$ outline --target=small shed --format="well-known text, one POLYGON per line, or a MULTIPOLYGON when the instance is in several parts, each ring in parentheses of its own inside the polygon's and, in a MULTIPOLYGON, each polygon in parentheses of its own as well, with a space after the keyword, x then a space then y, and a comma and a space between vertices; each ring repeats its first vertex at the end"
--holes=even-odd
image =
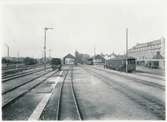
POLYGON ((63 59, 64 64, 75 64, 76 60, 76 59, 73 55, 69 53, 69 54, 66 55, 63 59))
POLYGON ((93 64, 104 64, 105 63, 105 59, 100 55, 96 55, 93 59, 93 64))

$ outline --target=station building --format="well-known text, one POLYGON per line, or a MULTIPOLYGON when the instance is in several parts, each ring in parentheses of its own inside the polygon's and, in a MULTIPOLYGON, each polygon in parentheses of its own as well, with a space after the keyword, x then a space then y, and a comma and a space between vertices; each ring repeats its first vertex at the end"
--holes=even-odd
POLYGON ((149 42, 143 43, 139 43, 132 47, 133 48, 128 49, 128 56, 131 56, 136 58, 139 64, 149 65, 150 60, 151 61, 155 61, 159 62, 158 64, 160 68, 164 68, 165 64, 165 38, 163 37, 159 38, 161 39, 151 41, 149 42))
POLYGON ((67 54, 63 59, 64 64, 75 64, 76 60, 76 58, 71 54, 67 54))
POLYGON ((93 57, 93 64, 97 65, 100 64, 104 64, 105 63, 105 59, 100 55, 97 55, 93 57))
POLYGON ((100 56, 103 56, 104 59, 107 60, 112 59, 117 57, 117 56, 114 52, 110 54, 106 54, 104 55, 104 54, 100 56))

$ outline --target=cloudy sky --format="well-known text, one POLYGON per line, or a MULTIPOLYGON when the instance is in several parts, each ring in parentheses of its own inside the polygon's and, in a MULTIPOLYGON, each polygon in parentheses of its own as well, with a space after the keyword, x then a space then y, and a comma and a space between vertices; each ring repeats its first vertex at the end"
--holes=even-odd
POLYGON ((52 30, 47 30, 47 54, 49 53, 48 49, 51 49, 51 56, 62 57, 69 53, 73 54, 75 50, 77 50, 82 53, 87 53, 93 55, 94 46, 96 49, 96 53, 112 53, 113 51, 118 54, 123 54, 125 51, 125 30, 128 26, 129 32, 129 47, 131 47, 137 43, 147 42, 161 38, 163 35, 166 39, 167 31, 166 24, 167 20, 166 9, 164 4, 164 0, 155 1, 149 0, 146 2, 143 0, 137 2, 136 0, 132 2, 131 0, 124 2, 117 1, 111 2, 104 2, 100 1, 96 2, 95 1, 89 2, 47 2, 37 2, 33 3, 29 2, 23 3, 18 2, 18 3, 3 4, 2 9, 2 14, 1 18, 2 22, 3 42, 2 46, 3 52, 3 56, 7 55, 5 44, 10 45, 10 56, 17 56, 18 51, 20 56, 27 56, 40 57, 42 56, 44 36, 44 27, 52 27, 56 29, 52 30))

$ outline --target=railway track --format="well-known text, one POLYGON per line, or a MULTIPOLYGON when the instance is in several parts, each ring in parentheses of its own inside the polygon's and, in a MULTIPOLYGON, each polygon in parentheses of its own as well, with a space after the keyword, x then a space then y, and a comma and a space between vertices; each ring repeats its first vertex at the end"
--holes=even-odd
POLYGON ((28 83, 33 81, 49 73, 50 72, 52 71, 50 70, 46 71, 48 72, 44 72, 40 71, 43 73, 39 73, 38 71, 38 74, 29 78, 26 80, 22 80, 20 81, 22 82, 18 82, 21 80, 18 79, 13 80, 15 81, 9 82, 10 83, 6 82, 4 83, 9 83, 4 85, 5 84, 1 84, 3 85, 2 94, 3 95, 16 89, 22 86, 27 84, 28 83))
MULTIPOLYGON (((30 71, 27 71, 14 74, 5 76, 2 77, 2 82, 6 82, 14 79, 22 77, 33 74, 37 72, 43 71, 45 69, 42 68, 38 68, 40 69, 34 69, 30 71)), ((48 70, 50 67, 47 67, 48 70)))
MULTIPOLYGON (((162 85, 154 82, 152 82, 145 80, 139 79, 134 77, 130 77, 123 75, 120 74, 115 72, 112 72, 112 74, 119 76, 132 81, 137 83, 142 84, 153 87, 156 87, 162 90, 165 90, 165 86, 162 85)), ((93 67, 91 68, 95 68, 93 69, 103 71, 109 74, 111 74, 111 72, 106 70, 93 67)))
POLYGON ((76 96, 73 83, 73 68, 68 71, 67 72, 61 86, 60 91, 58 102, 57 108, 56 119, 57 120, 69 119, 72 120, 83 120, 83 119, 79 106, 76 96), (72 115, 68 113, 67 112, 66 110, 62 110, 67 106, 66 104, 68 104, 68 107, 70 106, 74 106, 69 108, 71 109, 69 110, 67 110, 73 113, 72 114, 72 115), (67 77, 70 78, 70 82, 68 83, 67 81, 67 77), (71 99, 69 100, 71 101, 67 103, 67 98, 71 99), (68 94, 68 95, 65 93, 70 93, 68 92, 71 91, 70 95, 68 94), (70 77, 68 75, 69 73, 70 77))
POLYGON ((23 65, 25 66, 15 67, 2 69, 2 77, 8 76, 8 75, 17 73, 28 70, 40 67, 43 65, 39 64, 41 65, 37 64, 39 65, 33 65, 27 66, 23 65))
POLYGON ((109 86, 113 89, 114 89, 119 92, 123 94, 130 99, 135 102, 139 105, 144 109, 147 111, 151 112, 154 115, 159 119, 165 120, 165 103, 164 103, 158 99, 141 91, 135 90, 121 83, 116 81, 116 79, 113 79, 95 71, 91 70, 87 68, 82 68, 86 71, 92 75, 103 81, 103 82, 109 86))
POLYGON ((46 81, 47 79, 51 77, 56 73, 59 71, 57 70, 55 71, 49 71, 45 73, 40 75, 41 76, 38 76, 33 79, 23 83, 24 84, 21 84, 13 88, 9 89, 8 90, 3 92, 2 95, 3 100, 2 104, 2 108, 4 108, 9 105, 16 101, 18 99, 26 94, 30 91, 38 86, 42 83, 46 81))

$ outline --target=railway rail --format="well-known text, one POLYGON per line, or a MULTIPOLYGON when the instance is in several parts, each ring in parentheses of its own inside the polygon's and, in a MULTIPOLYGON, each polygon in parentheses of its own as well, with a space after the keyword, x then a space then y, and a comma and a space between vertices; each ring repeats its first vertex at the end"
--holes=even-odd
POLYGON ((24 65, 19 67, 15 67, 2 69, 2 77, 8 76, 8 75, 20 72, 27 70, 28 70, 40 67, 43 65, 39 64, 37 65, 30 65, 28 66, 24 65))
POLYGON ((15 64, 16 65, 11 65, 3 67, 2 65, 2 70, 7 70, 12 69, 21 68, 32 67, 41 66, 43 64, 37 64, 31 65, 27 65, 21 64, 23 65, 15 64))
POLYGON ((63 116, 62 118, 63 114, 64 114, 62 108, 63 110, 62 106, 63 108, 63 96, 67 95, 63 93, 66 93, 64 92, 65 88, 64 89, 65 85, 66 84, 70 85, 70 89, 72 94, 73 103, 70 104, 72 104, 76 107, 72 109, 76 109, 75 110, 71 110, 71 112, 75 112, 74 111, 77 113, 77 117, 71 118, 69 119, 72 119, 83 120, 83 119, 79 106, 76 96, 73 83, 73 68, 72 68, 68 71, 67 72, 61 86, 60 91, 58 102, 57 108, 56 119, 57 120, 62 120, 63 116), (69 73, 70 75, 70 81, 71 81, 70 83, 66 83, 66 78, 69 73))
POLYGON ((123 94, 130 99, 138 104, 145 109, 145 110, 150 112, 158 118, 161 119, 163 119, 164 121, 165 117, 165 103, 164 103, 158 99, 152 96, 137 90, 135 90, 121 83, 116 81, 116 79, 112 79, 111 77, 108 77, 100 73, 99 73, 96 71, 91 70, 87 68, 82 68, 86 71, 92 75, 103 81, 104 83, 111 87, 111 88, 116 90, 123 94))
POLYGON ((42 72, 38 72, 38 74, 34 76, 28 78, 28 79, 21 82, 18 82, 21 80, 15 79, 14 78, 14 82, 13 80, 11 84, 11 82, 7 84, 4 85, 3 83, 3 87, 4 86, 2 90, 2 95, 3 95, 16 89, 22 86, 27 84, 28 83, 33 81, 49 73, 50 72, 52 71, 50 70, 48 70, 45 72, 40 71, 42 72))
MULTIPOLYGON (((6 82, 10 80, 11 80, 22 77, 33 74, 34 73, 39 72, 45 70, 43 68, 39 68, 37 69, 31 69, 30 71, 20 72, 18 73, 5 76, 2 77, 2 82, 6 82)), ((47 69, 51 68, 49 67, 45 68, 47 69)))
POLYGON ((59 71, 57 70, 53 71, 49 71, 33 79, 26 82, 15 87, 3 92, 2 95, 3 100, 2 107, 3 108, 4 108, 9 105, 16 101, 17 100, 21 97, 28 93, 30 91, 38 86, 42 83, 46 81, 47 79, 51 77, 59 71))

